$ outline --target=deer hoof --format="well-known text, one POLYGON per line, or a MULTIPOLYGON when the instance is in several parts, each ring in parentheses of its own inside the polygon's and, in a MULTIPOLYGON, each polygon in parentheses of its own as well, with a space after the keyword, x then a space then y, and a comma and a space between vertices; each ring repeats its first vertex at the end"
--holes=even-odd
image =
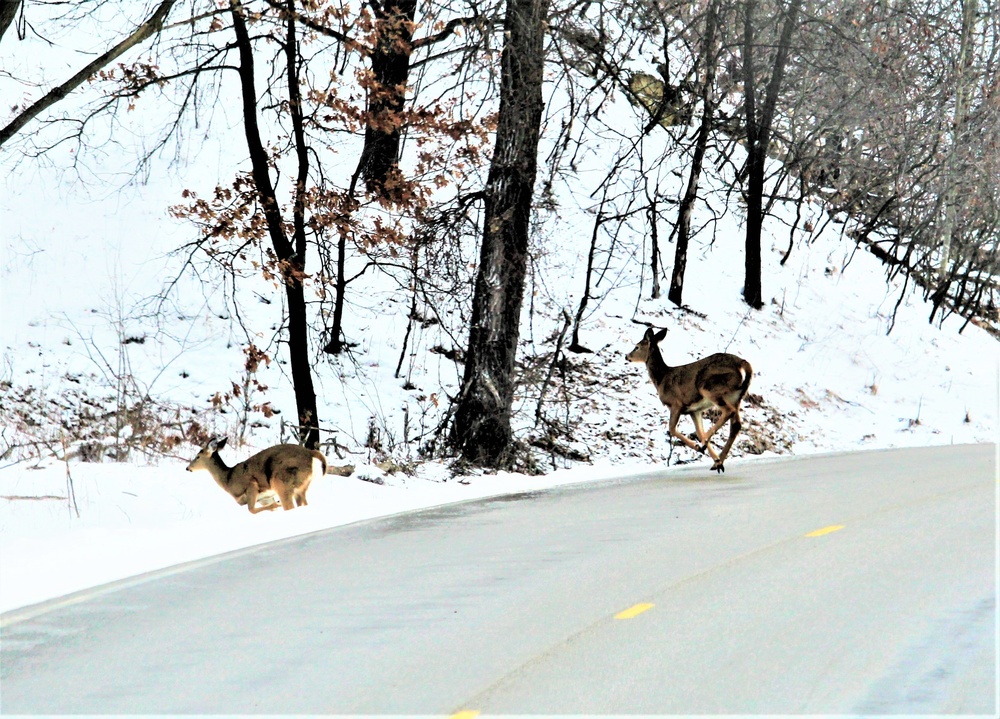
POLYGON ((712 470, 718 473, 724 473, 725 471, 723 463, 721 461, 717 461, 712 465, 712 470))

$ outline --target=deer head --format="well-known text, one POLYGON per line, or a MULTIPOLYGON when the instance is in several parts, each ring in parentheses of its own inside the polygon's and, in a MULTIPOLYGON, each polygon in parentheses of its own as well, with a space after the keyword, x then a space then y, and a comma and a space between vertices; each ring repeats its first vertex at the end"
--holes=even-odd
POLYGON ((655 333, 651 326, 646 331, 643 337, 631 352, 627 353, 625 357, 628 362, 642 363, 646 363, 650 356, 651 350, 666 336, 667 330, 664 328, 655 333))

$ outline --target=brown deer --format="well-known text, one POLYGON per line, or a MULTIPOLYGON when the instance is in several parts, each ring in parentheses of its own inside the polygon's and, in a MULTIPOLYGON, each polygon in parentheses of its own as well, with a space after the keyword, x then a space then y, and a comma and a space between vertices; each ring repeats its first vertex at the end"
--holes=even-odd
POLYGON ((284 444, 273 446, 232 467, 226 466, 217 451, 225 446, 227 439, 212 438, 188 465, 187 471, 207 470, 215 481, 241 505, 247 505, 251 514, 276 509, 275 494, 280 500, 281 505, 286 511, 307 504, 306 492, 315 477, 325 475, 327 468, 327 460, 321 452, 292 444, 284 444), (271 499, 272 503, 257 507, 257 501, 271 499))
POLYGON ((628 362, 645 363, 650 378, 661 401, 670 411, 669 434, 681 440, 685 445, 703 453, 707 451, 714 461, 712 471, 725 472, 723 464, 741 427, 739 406, 748 389, 753 374, 751 365, 745 360, 732 354, 717 353, 691 363, 673 367, 668 366, 663 359, 657 343, 665 337, 667 329, 656 332, 650 327, 635 348, 625 356, 628 362), (701 447, 676 430, 681 414, 688 414, 692 416, 701 447), (729 435, 721 453, 716 453, 709 440, 728 420, 730 424, 729 435), (722 410, 721 417, 706 433, 703 428, 702 412, 714 406, 722 410))

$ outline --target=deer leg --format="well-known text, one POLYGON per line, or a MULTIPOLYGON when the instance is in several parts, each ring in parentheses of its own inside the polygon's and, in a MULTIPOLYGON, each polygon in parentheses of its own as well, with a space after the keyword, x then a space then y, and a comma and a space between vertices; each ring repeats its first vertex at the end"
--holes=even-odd
POLYGON ((677 430, 677 426, 681 412, 671 409, 669 424, 669 433, 670 435, 679 439, 687 446, 697 451, 702 452, 702 449, 690 439, 677 430))
POLYGON ((706 439, 703 424, 702 411, 696 411, 691 414, 695 426, 696 434, 699 440, 704 444, 706 439))
POLYGON ((728 439, 722 450, 718 459, 713 467, 718 472, 724 472, 723 463, 727 456, 741 428, 741 419, 737 408, 730 421, 730 427, 728 439))
POLYGON ((304 506, 308 504, 306 497, 306 493, 311 482, 311 478, 307 478, 305 482, 300 486, 295 495, 298 506, 304 506))
POLYGON ((709 440, 726 422, 730 420, 736 410, 723 404, 720 407, 722 411, 721 415, 718 421, 708 430, 707 435, 702 439, 707 445, 709 440))
POLYGON ((305 488, 300 487, 294 491, 294 495, 295 506, 304 506, 308 504, 307 500, 306 502, 305 488))
POLYGON ((287 511, 295 508, 295 504, 293 496, 293 491, 284 480, 272 478, 271 485, 278 495, 282 508, 287 511))
POLYGON ((714 460, 718 460, 718 456, 715 452, 714 448, 709 444, 709 439, 710 435, 706 435, 703 426, 701 411, 692 412, 692 418, 694 422, 697 436, 702 443, 702 447, 699 447, 699 451, 703 453, 708 453, 714 460))
POLYGON ((720 456, 723 461, 728 454, 742 426, 741 419, 738 409, 733 414, 730 424, 729 436, 720 456))

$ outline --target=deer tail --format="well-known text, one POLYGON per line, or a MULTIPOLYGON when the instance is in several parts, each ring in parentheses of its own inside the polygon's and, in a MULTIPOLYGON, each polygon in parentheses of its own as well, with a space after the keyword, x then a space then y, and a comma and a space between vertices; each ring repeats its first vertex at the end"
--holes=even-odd
POLYGON ((312 453, 313 458, 320 461, 322 469, 322 475, 325 475, 327 473, 328 465, 327 459, 323 453, 317 450, 313 450, 312 453))
POLYGON ((741 398, 745 396, 748 390, 753 374, 752 366, 746 360, 742 360, 740 368, 744 375, 744 379, 740 389, 740 396, 741 398))

